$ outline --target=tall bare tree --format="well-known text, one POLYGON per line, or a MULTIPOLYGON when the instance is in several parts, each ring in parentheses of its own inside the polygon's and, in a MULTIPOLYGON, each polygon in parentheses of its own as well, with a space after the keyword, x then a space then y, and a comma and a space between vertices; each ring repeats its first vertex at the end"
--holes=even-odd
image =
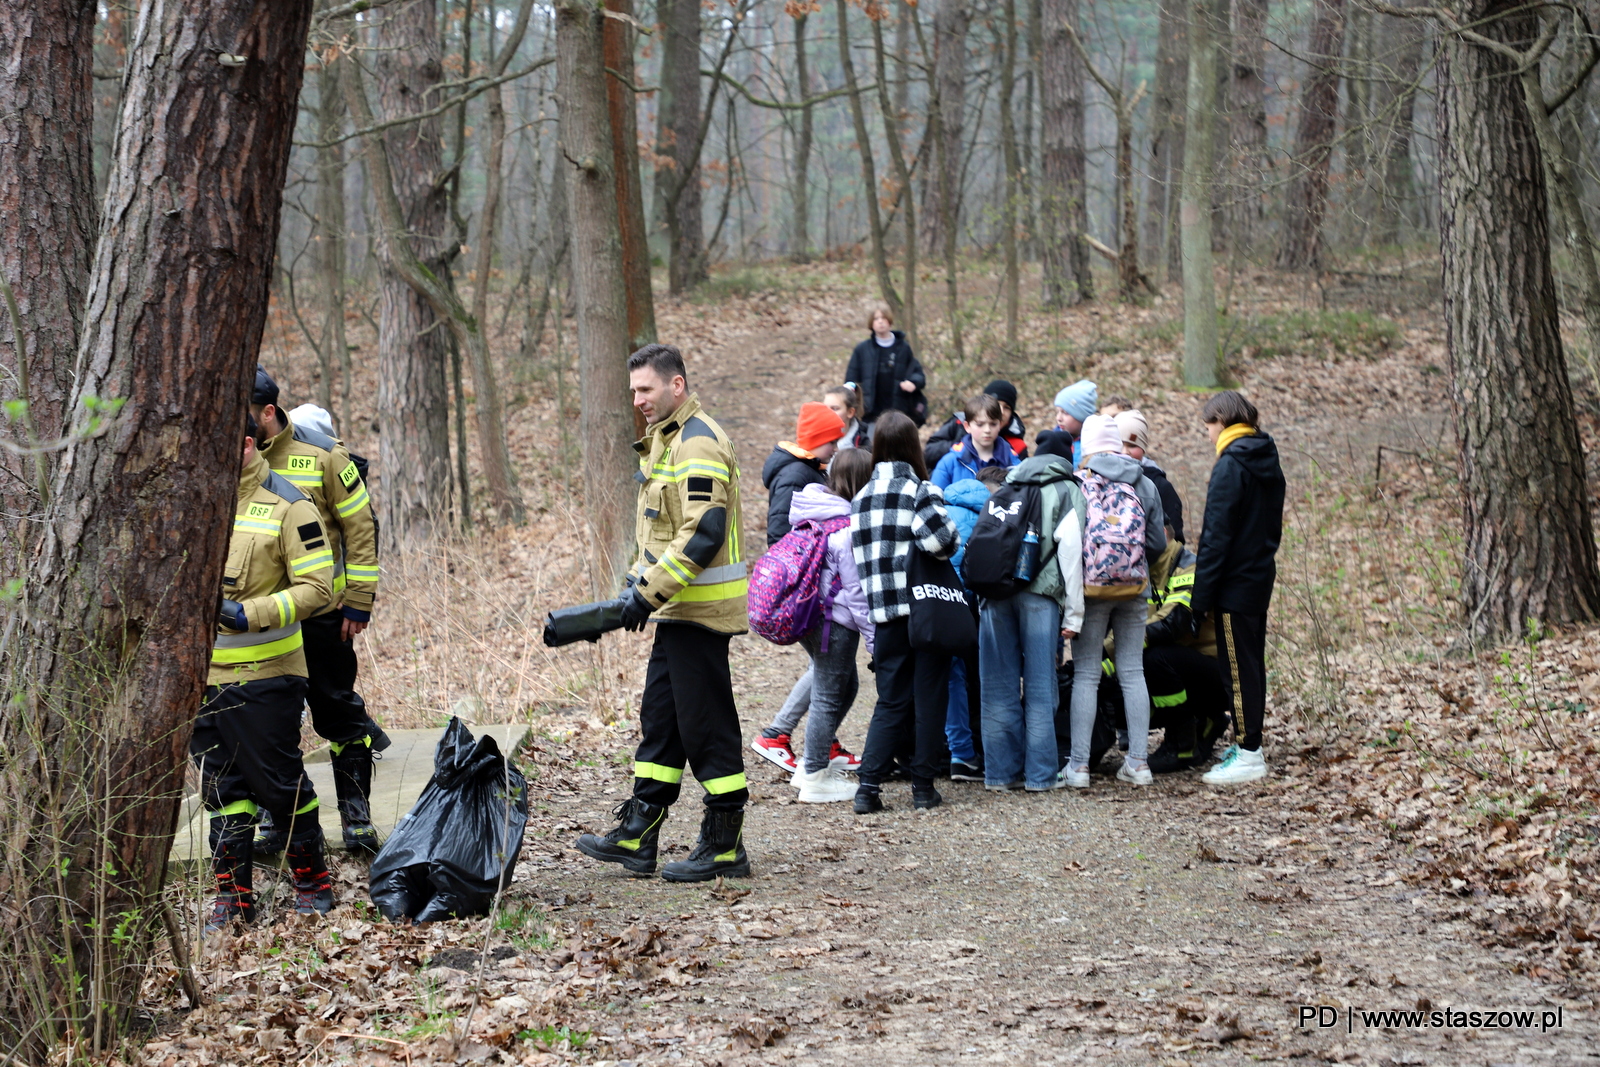
POLYGON ((1505 54, 1453 32, 1465 25, 1488 42, 1521 50, 1540 37, 1537 11, 1514 0, 1459 0, 1451 6, 1440 36, 1438 122, 1444 305, 1452 389, 1460 441, 1464 534, 1461 598, 1473 632, 1488 637, 1518 634, 1534 619, 1545 625, 1594 620, 1600 613, 1600 586, 1585 462, 1566 366, 1550 257, 1544 161, 1516 67, 1505 54))
POLYGON ((630 561, 632 540, 631 475, 635 467, 626 364, 629 341, 620 229, 617 217, 612 136, 603 59, 603 9, 596 0, 561 0, 556 9, 556 35, 560 113, 559 167, 563 166, 571 244, 572 280, 577 312, 585 498, 597 557, 591 575, 595 594, 612 589, 630 561))
POLYGON ((655 184, 660 221, 668 233, 669 292, 681 294, 703 282, 708 277, 704 243, 699 158, 703 135, 702 124, 709 121, 710 107, 702 115, 701 70, 701 12, 699 0, 659 0, 657 7, 661 30, 661 63, 655 184))
POLYGON ((1277 267, 1298 272, 1318 268, 1322 254, 1322 230, 1327 204, 1329 171, 1338 114, 1340 62, 1343 53, 1345 0, 1316 0, 1308 50, 1309 62, 1314 66, 1303 85, 1291 178, 1286 198, 1282 238, 1277 255, 1277 267))
POLYGON ((1002 210, 1001 214, 1007 349, 1014 352, 1018 345, 1018 322, 1020 306, 1020 272, 1018 242, 1018 208, 1021 197, 1021 166, 1013 108, 1018 40, 1016 20, 1015 0, 1003 0, 1000 37, 1001 61, 999 103, 1000 131, 1004 177, 1002 210))
POLYGON ((1268 166, 1267 85, 1265 74, 1265 55, 1269 0, 1232 0, 1233 31, 1230 44, 1229 101, 1230 149, 1233 166, 1233 186, 1228 195, 1228 230, 1236 246, 1249 248, 1264 217, 1268 166))
MULTIPOLYGON (((448 357, 446 330, 429 301, 412 287, 389 256, 389 242, 379 241, 379 377, 378 406, 382 532, 389 545, 431 538, 450 512, 449 398, 446 373, 448 357)), ((441 121, 435 116, 390 129, 381 135, 410 249, 435 278, 447 278, 458 246, 453 240, 443 175, 441 121)), ((442 71, 435 0, 413 0, 373 9, 367 16, 377 25, 372 59, 381 113, 386 120, 419 114, 437 104, 442 71)), ((348 99, 358 84, 358 72, 352 68, 344 81, 348 99)))
POLYGON ((897 318, 903 314, 903 305, 889 270, 885 243, 885 226, 881 216, 878 187, 872 144, 865 118, 865 111, 849 50, 848 13, 847 0, 836 0, 837 30, 840 64, 848 94, 863 179, 863 193, 867 209, 872 257, 881 297, 897 318))
POLYGON ((1044 235, 1044 276, 1045 304, 1054 307, 1095 297, 1087 241, 1087 196, 1083 90, 1085 75, 1082 58, 1072 42, 1072 28, 1079 23, 1079 0, 1041 0, 1043 28, 1041 97, 1042 133, 1040 204, 1041 229, 1044 235))
POLYGON ((107 1053, 132 1015, 162 911, 161 889, 181 798, 189 735, 205 684, 216 602, 235 501, 248 390, 262 334, 312 0, 146 0, 133 41, 107 194, 107 225, 95 250, 71 401, 80 418, 50 484, 51 502, 24 589, 21 629, 5 646, 7 685, 19 703, 0 719, 0 828, 5 843, 0 869, 8 905, 0 914, 9 963, 0 973, 0 1038, 14 1061, 44 1062, 47 1045, 70 1028, 90 1055, 107 1053), (121 404, 120 415, 96 429, 86 422, 121 404))
POLYGON ((1182 191, 1179 205, 1184 306, 1184 378, 1188 386, 1214 387, 1221 379, 1216 308, 1212 232, 1215 173, 1214 141, 1217 123, 1219 39, 1227 25, 1227 0, 1191 0, 1189 6, 1187 87, 1182 191))
MULTIPOLYGON (((9 430, 12 437, 58 438, 65 419, 95 231, 96 205, 93 169, 93 38, 97 6, 84 0, 40 0, 36 2, 0 4, 0 38, 6 59, 0 62, 0 277, 11 286, 20 313, 22 336, 15 336, 10 316, 0 306, 0 399, 26 401, 26 411, 9 430)), ((0 509, 24 521, 45 503, 39 488, 48 481, 49 454, 25 458, 0 452, 0 509)), ((17 572, 4 565, 0 578, 14 578, 17 572)), ((5 554, 14 564, 21 555, 5 554)))
POLYGON ((818 9, 816 3, 793 0, 789 6, 793 23, 797 87, 802 99, 795 140, 791 195, 792 217, 790 258, 793 262, 804 263, 810 260, 811 241, 809 219, 810 183, 810 163, 814 134, 814 105, 810 102, 811 80, 806 35, 810 15, 818 9))
MULTIPOLYGON (((902 303, 902 318, 909 342, 914 350, 920 350, 919 324, 916 298, 918 233, 914 196, 911 189, 910 165, 902 142, 901 125, 905 114, 890 102, 889 82, 881 18, 868 18, 873 34, 879 104, 884 120, 885 135, 894 169, 897 192, 904 223, 904 293, 902 303)), ((909 10, 901 13, 901 25, 908 16, 909 10)))
POLYGON ((1160 0, 1154 86, 1149 114, 1150 137, 1148 182, 1143 244, 1156 264, 1164 264, 1168 281, 1182 281, 1180 247, 1178 236, 1178 207, 1184 146, 1185 101, 1188 73, 1187 0, 1160 0))
POLYGON ((1072 41, 1086 69, 1107 95, 1112 105, 1116 126, 1116 191, 1121 245, 1116 252, 1119 296, 1124 300, 1135 300, 1141 292, 1154 292, 1155 288, 1140 267, 1137 211, 1132 149, 1134 113, 1145 93, 1147 83, 1141 81, 1131 94, 1122 84, 1101 71, 1094 62, 1085 43, 1074 27, 1068 26, 1072 41))
POLYGON ((1373 207, 1372 241, 1379 245, 1399 244, 1403 226, 1416 196, 1412 151, 1415 100, 1426 34, 1426 23, 1422 19, 1385 16, 1380 24, 1380 34, 1389 46, 1378 74, 1378 141, 1382 159, 1382 182, 1373 207))
MULTIPOLYGON (((315 233, 323 315, 319 352, 321 373, 318 388, 318 403, 332 413, 332 383, 336 372, 341 378, 339 421, 341 432, 349 434, 352 368, 345 328, 346 220, 344 180, 346 163, 343 143, 326 143, 317 149, 317 176, 315 233)), ((345 108, 340 80, 341 52, 351 44, 352 23, 340 18, 327 28, 331 40, 323 45, 317 67, 318 102, 316 115, 319 139, 324 142, 335 142, 342 130, 345 108)))
POLYGON ((931 105, 936 109, 936 173, 929 189, 930 199, 924 222, 929 252, 938 253, 953 247, 958 235, 960 220, 967 64, 967 42, 971 19, 970 0, 939 0, 934 17, 933 78, 937 84, 931 105))

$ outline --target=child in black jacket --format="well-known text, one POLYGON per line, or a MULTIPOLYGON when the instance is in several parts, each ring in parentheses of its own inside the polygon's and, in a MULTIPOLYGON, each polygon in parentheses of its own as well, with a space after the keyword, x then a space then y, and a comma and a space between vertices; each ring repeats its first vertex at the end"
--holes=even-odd
POLYGON ((1258 429, 1259 415, 1254 405, 1237 392, 1225 391, 1208 400, 1201 415, 1218 454, 1208 487, 1203 526, 1198 545, 1192 609, 1196 621, 1214 612, 1219 652, 1232 713, 1234 742, 1218 765, 1202 777, 1210 785, 1236 784, 1266 778, 1267 768, 1261 751, 1265 701, 1265 626, 1276 574, 1275 557, 1281 538, 1286 485, 1274 439, 1258 429))

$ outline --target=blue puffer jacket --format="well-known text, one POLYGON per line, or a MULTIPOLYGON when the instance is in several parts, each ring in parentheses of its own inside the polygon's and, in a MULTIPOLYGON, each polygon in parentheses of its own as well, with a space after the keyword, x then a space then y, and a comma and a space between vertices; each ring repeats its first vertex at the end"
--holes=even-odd
POLYGON ((977 479, 966 478, 953 483, 943 492, 948 514, 960 532, 960 544, 951 560, 959 575, 967 541, 971 535, 977 520, 991 494, 990 487, 977 479))

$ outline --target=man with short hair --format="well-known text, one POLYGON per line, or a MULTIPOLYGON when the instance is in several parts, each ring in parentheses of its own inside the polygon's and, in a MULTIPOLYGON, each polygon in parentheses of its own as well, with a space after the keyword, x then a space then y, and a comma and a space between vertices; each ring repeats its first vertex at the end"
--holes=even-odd
MULTIPOLYGON (((302 623, 308 678, 307 699, 316 733, 328 741, 345 848, 376 855, 380 845, 369 807, 375 737, 383 737, 354 687, 359 669, 352 639, 369 625, 379 579, 376 529, 368 491, 356 464, 342 442, 307 425, 295 424, 279 406, 279 386, 266 371, 258 366, 250 411, 266 436, 260 451, 274 473, 290 482, 316 506, 327 533, 334 563, 332 601, 302 623)), ((285 832, 270 814, 264 814, 254 848, 263 854, 275 854, 284 848, 285 832)))
POLYGON ((705 811, 697 843, 686 859, 664 865, 660 874, 669 881, 690 882, 751 873, 741 836, 747 792, 740 726, 732 690, 728 653, 731 636, 747 632, 747 568, 743 560, 738 466, 732 442, 688 390, 682 356, 674 346, 651 343, 631 355, 628 365, 634 402, 650 429, 634 447, 641 455, 636 530, 640 555, 627 580, 624 627, 640 631, 653 616, 657 626, 640 707, 641 740, 635 755, 633 795, 618 807, 619 824, 605 835, 583 834, 575 846, 592 858, 618 863, 637 876, 655 873, 660 829, 688 766, 705 791, 705 811))

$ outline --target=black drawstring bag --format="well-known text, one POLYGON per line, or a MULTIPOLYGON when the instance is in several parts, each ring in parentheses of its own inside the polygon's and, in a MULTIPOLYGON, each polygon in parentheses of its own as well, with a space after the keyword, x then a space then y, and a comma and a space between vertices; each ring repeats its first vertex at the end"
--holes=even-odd
POLYGON ((528 816, 527 788, 523 774, 502 754, 493 736, 474 737, 459 718, 452 717, 435 750, 435 771, 414 807, 400 822, 370 867, 370 898, 391 922, 407 918, 422 922, 489 914, 495 895, 511 883, 528 816))
POLYGON ((952 564, 947 560, 936 559, 914 544, 910 551, 907 575, 910 600, 909 639, 913 650, 951 656, 967 656, 977 647, 977 627, 967 594, 952 564))

